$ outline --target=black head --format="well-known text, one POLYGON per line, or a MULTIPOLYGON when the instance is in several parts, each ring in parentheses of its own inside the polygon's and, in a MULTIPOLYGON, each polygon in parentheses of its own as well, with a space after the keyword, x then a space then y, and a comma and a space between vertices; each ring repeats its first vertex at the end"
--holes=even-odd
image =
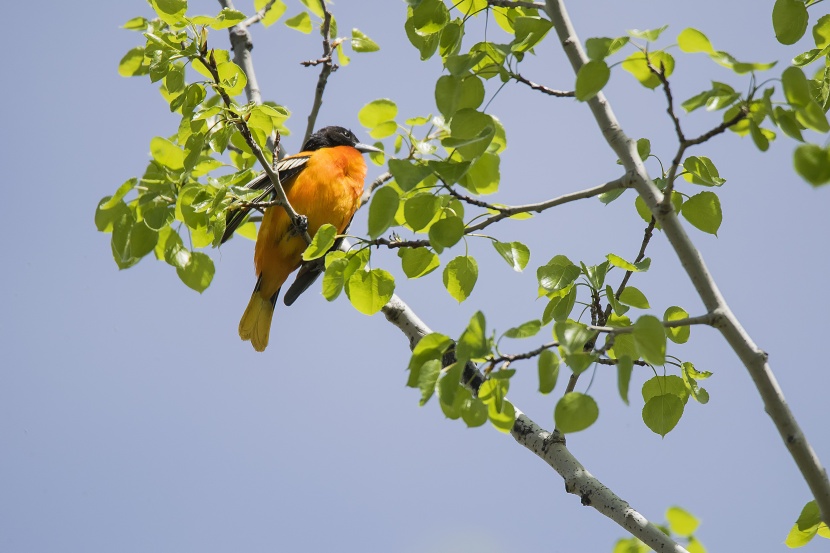
POLYGON ((321 129, 310 136, 303 147, 303 151, 312 151, 324 148, 339 146, 351 146, 361 152, 380 152, 380 150, 372 146, 360 143, 352 131, 340 126, 329 126, 321 129))

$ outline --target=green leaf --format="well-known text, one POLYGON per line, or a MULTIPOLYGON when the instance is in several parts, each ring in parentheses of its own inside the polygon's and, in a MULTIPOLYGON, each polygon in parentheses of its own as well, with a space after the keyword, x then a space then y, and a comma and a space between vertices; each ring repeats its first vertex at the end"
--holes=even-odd
POLYGON ((143 17, 134 17, 127 21, 122 27, 127 30, 143 30, 147 29, 148 25, 148 20, 143 17))
POLYGON ((531 49, 541 41, 553 26, 551 20, 537 16, 518 16, 513 22, 515 39, 511 42, 510 47, 511 51, 515 53, 525 52, 531 49))
POLYGON ((763 152, 767 151, 769 147, 770 138, 766 135, 770 133, 774 139, 775 134, 766 129, 762 129, 756 124, 754 120, 749 119, 750 133, 754 143, 759 150, 763 152))
POLYGON ((700 52, 710 54, 716 53, 711 43, 704 33, 694 28, 685 28, 678 36, 677 41, 681 51, 689 53, 696 53, 700 52))
POLYGON ((442 0, 421 0, 418 4, 412 7, 412 14, 411 18, 414 31, 421 36, 425 36, 434 34, 440 31, 449 23, 450 19, 449 11, 442 0))
MULTIPOLYGON (((796 107, 802 107, 806 106, 814 101, 807 78, 802 70, 797 67, 791 66, 784 70, 781 77, 783 87, 786 99, 792 105, 796 107)), ((799 0, 791 0, 797 2, 799 0)))
POLYGON ((394 120, 397 115, 398 109, 394 101, 386 98, 382 98, 369 102, 362 107, 358 113, 358 120, 364 127, 372 129, 383 123, 394 120))
POLYGON ((448 120, 452 118, 457 111, 467 108, 474 109, 480 106, 483 101, 485 92, 482 80, 478 77, 469 73, 462 76, 445 75, 440 77, 436 83, 435 94, 436 105, 441 113, 448 120))
POLYGON ((818 19, 812 30, 814 41, 817 49, 824 49, 830 46, 830 14, 822 16, 818 19))
POLYGON ((716 167, 708 157, 702 156, 690 156, 683 162, 683 166, 687 173, 683 176, 689 182, 706 186, 720 186, 727 181, 720 177, 716 167))
POLYGON ((564 255, 557 255, 549 261, 546 265, 542 266, 537 269, 537 277, 540 287, 548 291, 557 291, 567 287, 575 281, 580 275, 580 269, 575 265, 564 255))
POLYGON ((429 193, 420 193, 407 199, 404 205, 404 218, 407 224, 416 232, 424 228, 434 219, 440 208, 440 199, 429 193))
POLYGON ((392 187, 382 187, 374 193, 369 209, 368 222, 368 234, 373 240, 381 235, 394 223, 396 214, 400 203, 400 196, 392 187))
POLYGON ((610 70, 607 64, 601 60, 591 60, 582 66, 579 71, 576 78, 575 93, 577 100, 582 101, 586 101, 597 95, 607 83, 610 77, 610 70))
POLYGON ((813 186, 819 186, 827 184, 830 180, 830 148, 823 148, 814 144, 802 144, 797 147, 794 153, 794 166, 797 173, 809 183, 813 186))
POLYGON ((653 316, 649 315, 644 315, 639 318, 633 326, 632 334, 639 353, 645 362, 655 365, 664 365, 666 360, 665 358, 666 348, 666 332, 660 320, 653 316))
POLYGON ((811 541, 817 532, 827 537, 827 527, 821 520, 821 514, 816 500, 810 500, 803 508, 795 524, 786 539, 786 545, 791 548, 800 547, 811 541), (824 532, 820 532, 823 528, 824 532))
POLYGON ((606 285, 605 289, 607 301, 611 304, 613 311, 616 315, 621 316, 625 314, 629 309, 629 307, 621 304, 617 299, 613 290, 610 285, 606 285))
POLYGON ((445 353, 454 342, 448 337, 439 333, 431 333, 420 339, 413 349, 408 368, 410 372, 410 377, 407 383, 408 387, 416 387, 418 382, 420 368, 425 362, 435 359, 442 359, 445 353))
POLYGON ((664 31, 668 28, 668 24, 664 26, 659 28, 642 31, 636 29, 627 31, 632 37, 641 39, 649 42, 653 42, 657 40, 662 33, 664 31))
POLYGON ((541 328, 542 324, 540 320, 530 320, 516 327, 511 328, 504 332, 504 336, 508 338, 517 339, 522 339, 534 336, 538 333, 541 328))
POLYGON ((671 506, 666 513, 666 518, 672 533, 679 536, 688 537, 692 535, 699 526, 700 521, 689 512, 677 506, 671 506))
POLYGON ((182 22, 187 9, 187 0, 150 0, 150 4, 156 12, 160 19, 169 25, 175 25, 182 22))
POLYGON ((685 217, 687 221, 700 230, 711 234, 716 235, 719 228, 722 222, 722 213, 719 198, 715 193, 706 191, 696 194, 683 203, 681 210, 681 214, 685 217))
POLYGON ((242 93, 247 83, 247 77, 240 67, 233 62, 229 61, 217 65, 217 71, 222 85, 226 93, 232 97, 242 93))
POLYGON ((551 298, 544 311, 542 319, 543 324, 547 324, 552 320, 559 322, 566 320, 573 309, 576 299, 576 286, 571 285, 555 293, 550 294, 551 298))
POLYGON ((471 166, 471 161, 443 161, 429 160, 427 164, 431 171, 446 184, 450 185, 456 182, 464 176, 471 166))
MULTIPOLYGON (((686 343, 690 336, 690 326, 683 326, 681 327, 671 327, 665 328, 666 332, 668 338, 675 343, 680 344, 686 343)), ((685 319, 689 317, 689 314, 682 308, 675 306, 670 306, 665 312, 663 319, 665 321, 675 321, 685 319)))
POLYGON ((649 156, 651 152, 651 145, 650 140, 645 138, 641 138, 637 140, 637 148, 638 154, 642 161, 645 161, 649 156))
POLYGON ((428 234, 431 245, 439 252, 444 248, 448 248, 456 244, 464 235, 464 223, 459 217, 451 216, 439 220, 430 226, 428 234))
POLYGON ((128 77, 146 75, 150 67, 144 63, 144 47, 135 47, 128 51, 120 61, 119 63, 118 70, 119 75, 123 77, 128 77))
POLYGON ((673 57, 666 52, 657 51, 649 53, 647 62, 645 54, 641 52, 635 52, 622 62, 622 68, 630 73, 644 86, 648 88, 653 89, 661 84, 660 78, 649 69, 649 62, 658 71, 662 69, 667 79, 673 72, 675 62, 673 57))
POLYGON ((327 301, 333 301, 339 296, 345 285, 345 272, 349 264, 348 259, 344 258, 334 259, 327 264, 322 283, 322 293, 327 301))
MULTIPOLYGON (((264 18, 260 21, 266 28, 276 23, 286 10, 286 6, 282 0, 276 0, 271 6, 271 8, 266 12, 264 18)), ((263 10, 269 2, 269 0, 254 0, 254 8, 256 11, 263 10)))
POLYGON ((456 355, 459 363, 464 363, 469 360, 479 361, 491 353, 490 343, 486 335, 486 324, 484 315, 481 311, 477 311, 472 317, 467 327, 460 337, 456 345, 456 355))
MULTIPOLYGON (((500 157, 490 152, 485 152, 473 163, 469 167, 459 180, 460 184, 473 193, 480 195, 495 193, 498 189, 500 178, 500 157)), ((487 148, 489 149, 493 142, 487 148)), ((489 129, 486 134, 489 134, 489 129)))
POLYGON ((790 137, 801 142, 804 142, 800 127, 797 121, 794 111, 785 109, 779 106, 776 106, 774 112, 774 116, 776 123, 785 134, 790 137))
POLYGON ((600 61, 615 53, 623 47, 629 42, 629 37, 625 36, 624 37, 610 38, 606 37, 592 38, 587 39, 586 44, 586 50, 588 57, 592 60, 600 61))
POLYGON ((413 11, 411 7, 408 7, 408 15, 404 27, 407 37, 412 45, 419 50, 421 60, 427 60, 436 52, 439 43, 440 34, 422 35, 418 34, 414 24, 413 11))
POLYGON ((539 386, 540 393, 545 394, 552 392, 558 379, 560 362, 559 358, 554 351, 548 349, 542 351, 538 360, 539 386))
POLYGON ((451 135, 442 139, 442 145, 449 150, 454 149, 464 160, 472 160, 486 152, 495 134, 495 126, 491 116, 470 108, 459 109, 454 115, 450 123, 451 135))
POLYGON ((498 430, 505 433, 509 433, 512 429, 515 423, 516 415, 514 406, 508 400, 504 399, 501 403, 501 407, 497 408, 495 403, 490 403, 487 405, 488 413, 488 417, 492 425, 498 430))
POLYGON ((773 9, 772 16, 773 26, 776 38, 781 44, 790 45, 795 43, 802 37, 806 31, 809 19, 806 6, 803 0, 776 0, 773 9))
POLYGON ((653 377, 644 383, 642 389, 642 394, 644 401, 648 402, 652 398, 666 394, 671 394, 676 396, 684 405, 688 401, 689 393, 681 377, 674 375, 658 376, 653 377))
POLYGON ((488 420, 488 408, 486 404, 477 398, 473 398, 468 390, 463 390, 460 395, 463 399, 460 407, 461 417, 469 428, 481 426, 488 420))
POLYGON ((439 260, 437 255, 428 249, 423 247, 416 248, 399 248, 398 255, 402 261, 402 269, 408 278, 419 278, 435 270, 439 265, 439 260))
MULTIPOLYGON (((444 372, 444 374, 438 381, 437 391, 442 408, 446 412, 445 406, 451 406, 453 411, 460 411, 460 405, 456 404, 464 397, 465 392, 469 394, 460 384, 460 380, 465 364, 456 362, 448 366, 444 372)), ((451 418, 458 418, 457 416, 453 417, 448 414, 447 416, 451 418)), ((485 415, 485 423, 486 421, 486 413, 485 415)))
POLYGON ((421 398, 419 403, 422 407, 432 396, 435 391, 437 382, 442 368, 441 360, 433 359, 422 364, 419 371, 418 386, 421 392, 421 398))
POLYGON ((214 264, 211 258, 205 254, 200 252, 191 252, 189 259, 183 267, 177 267, 177 274, 185 285, 201 294, 211 283, 215 270, 214 264))
POLYGON ((142 222, 138 222, 131 227, 129 239, 130 255, 133 258, 139 259, 153 251, 158 241, 159 234, 157 230, 152 229, 142 222))
POLYGON ((617 385, 620 396, 627 406, 629 403, 628 395, 630 382, 633 371, 633 361, 629 355, 618 358, 617 367, 617 385))
POLYGON ((357 270, 349 277, 345 287, 347 295, 353 306, 360 312, 367 315, 372 315, 378 312, 391 298, 394 292, 395 284, 393 276, 383 269, 372 269, 371 271, 357 270))
POLYGON ((530 256, 530 252, 528 247, 520 242, 512 242, 506 243, 494 241, 492 243, 496 250, 501 256, 515 271, 520 272, 524 269, 529 261, 530 256))
POLYGON ((413 162, 405 160, 390 159, 388 162, 389 170, 402 190, 407 193, 433 172, 429 167, 421 163, 413 162))
POLYGON ((286 20, 285 21, 285 25, 290 28, 305 34, 310 34, 313 28, 309 14, 304 11, 286 20))
POLYGON ((647 271, 650 266, 650 258, 646 258, 637 263, 632 263, 627 261, 621 257, 614 254, 608 254, 606 257, 611 264, 627 271, 638 272, 647 271))
POLYGON ((584 430, 591 426, 598 419, 599 411, 596 401, 591 396, 577 392, 569 392, 562 397, 557 403, 554 414, 556 429, 563 433, 571 433, 584 430))
POLYGON ((644 406, 642 412, 643 421, 650 430, 664 437, 669 432, 676 426, 682 416, 684 408, 683 402, 674 394, 662 394, 654 397, 648 400, 644 406))
POLYGON ((380 50, 380 46, 365 34, 356 28, 352 29, 351 47, 356 52, 372 52, 380 50))
POLYGON ((182 170, 184 167, 184 159, 185 155, 181 148, 180 148, 167 139, 160 137, 151 138, 150 147, 152 158, 161 165, 172 170, 182 170))
POLYGON ((626 287, 619 296, 619 302, 620 302, 626 305, 640 309, 648 309, 650 306, 648 301, 644 294, 638 289, 632 286, 626 286, 626 287))
POLYGON ((446 266, 443 272, 443 282, 450 295, 460 303, 467 299, 471 293, 476 283, 478 275, 478 267, 474 258, 470 256, 459 256, 450 261, 446 266))
POLYGON ((567 321, 557 322, 554 324, 553 333, 555 338, 559 343, 560 353, 565 354, 583 353, 586 343, 595 336, 595 331, 589 330, 584 324, 569 320, 567 321))
POLYGON ((330 224, 323 224, 315 234, 310 245, 306 249, 303 253, 302 257, 304 261, 310 261, 324 256, 333 246, 337 235, 337 228, 330 224))

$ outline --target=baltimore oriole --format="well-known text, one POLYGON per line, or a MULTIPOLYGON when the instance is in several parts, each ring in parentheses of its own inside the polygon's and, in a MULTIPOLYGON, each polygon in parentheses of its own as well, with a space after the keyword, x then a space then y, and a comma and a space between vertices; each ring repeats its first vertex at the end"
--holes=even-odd
MULTIPOLYGON (((329 126, 311 135, 300 153, 279 160, 276 168, 287 197, 294 210, 307 218, 308 232, 312 237, 323 224, 332 224, 340 234, 345 231, 360 204, 367 168, 361 153, 381 151, 375 147, 360 143, 351 131, 339 126, 329 126)), ((254 259, 257 281, 249 303, 239 323, 239 335, 244 340, 250 340, 255 350, 264 351, 268 344, 271 322, 280 289, 290 274, 300 267, 306 242, 297 232, 282 206, 265 208, 257 237, 254 259)), ((261 174, 245 186, 251 189, 263 191, 256 201, 262 201, 273 195, 273 186, 267 174, 261 174)), ((226 241, 244 219, 248 210, 237 209, 229 212, 222 242, 226 241)), ((312 282, 313 277, 295 294, 285 302, 290 305, 299 293, 312 282)))

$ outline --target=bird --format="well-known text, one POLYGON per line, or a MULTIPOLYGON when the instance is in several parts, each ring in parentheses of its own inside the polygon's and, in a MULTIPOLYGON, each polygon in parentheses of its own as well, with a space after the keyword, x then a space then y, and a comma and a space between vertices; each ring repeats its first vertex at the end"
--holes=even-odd
MULTIPOLYGON (((341 235, 350 223, 361 202, 367 168, 362 153, 383 152, 376 147, 360 143, 353 132, 341 126, 327 126, 312 134, 304 144, 301 152, 284 158, 277 163, 276 169, 289 203, 298 214, 305 216, 309 235, 313 236, 322 225, 331 223, 341 235)), ((265 208, 256 240, 254 262, 257 279, 252 295, 239 323, 238 331, 241 340, 250 341, 255 351, 262 352, 268 345, 271 324, 280 290, 289 275, 301 266, 303 253, 307 245, 281 205, 265 208)), ((263 191, 253 203, 261 202, 274 195, 274 188, 267 174, 263 173, 247 184, 246 188, 263 191)), ((229 210, 221 243, 227 241, 245 218, 250 208, 229 210)), ((319 272, 317 268, 317 274, 304 275, 302 270, 298 281, 305 276, 303 283, 295 284, 286 296, 286 304, 290 305, 313 281, 319 272)))

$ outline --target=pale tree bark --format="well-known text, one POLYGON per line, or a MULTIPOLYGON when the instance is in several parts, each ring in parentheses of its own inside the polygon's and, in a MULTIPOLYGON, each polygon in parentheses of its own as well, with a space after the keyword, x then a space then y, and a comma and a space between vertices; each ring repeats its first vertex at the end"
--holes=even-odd
MULTIPOLYGON (((651 211, 677 255, 708 312, 714 316, 714 327, 718 329, 746 367, 762 399, 767 413, 772 419, 787 448, 808 485, 820 508, 824 522, 830 524, 830 484, 826 471, 801 430, 790 409, 767 361, 767 354, 754 343, 731 310, 708 270, 702 256, 685 231, 669 202, 663 202, 663 195, 654 184, 637 153, 636 142, 625 134, 604 95, 600 93, 587 102, 597 123, 608 144, 634 179, 634 187, 651 211)), ((559 39, 575 73, 588 61, 568 15, 563 0, 547 0, 545 9, 553 23, 559 39)))

